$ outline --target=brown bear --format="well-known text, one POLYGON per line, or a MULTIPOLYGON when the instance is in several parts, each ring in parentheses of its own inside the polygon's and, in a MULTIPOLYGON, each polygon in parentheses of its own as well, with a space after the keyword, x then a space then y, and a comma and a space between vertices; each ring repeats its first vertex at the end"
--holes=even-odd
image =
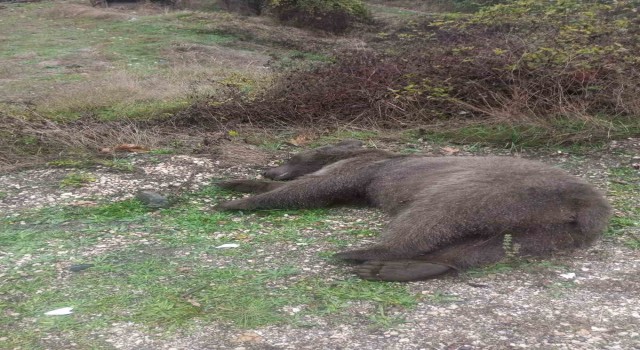
POLYGON ((408 281, 430 278, 446 272, 495 263, 511 254, 522 256, 543 256, 554 252, 587 246, 600 236, 607 225, 612 210, 601 193, 584 181, 561 170, 538 162, 512 157, 434 157, 399 155, 376 149, 361 148, 361 142, 348 140, 341 143, 296 154, 286 164, 266 171, 265 178, 292 181, 242 180, 219 183, 222 188, 259 194, 241 199, 222 203, 217 207, 222 210, 244 210, 290 208, 315 208, 341 204, 359 204, 380 208, 393 216, 378 244, 366 248, 336 253, 337 258, 361 263, 355 272, 364 279, 391 281, 408 281))

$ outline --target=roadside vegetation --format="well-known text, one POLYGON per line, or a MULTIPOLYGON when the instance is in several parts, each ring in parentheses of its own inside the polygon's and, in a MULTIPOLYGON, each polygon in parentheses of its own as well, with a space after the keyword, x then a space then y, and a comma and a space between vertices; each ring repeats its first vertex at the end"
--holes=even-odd
POLYGON ((201 109, 207 113, 198 121, 220 123, 220 119, 210 120, 209 115, 221 116, 223 121, 240 119, 267 125, 299 125, 312 124, 349 125, 374 128, 408 128, 422 126, 429 129, 429 133, 463 143, 478 142, 508 145, 536 146, 590 142, 636 135, 640 132, 638 90, 640 63, 637 53, 640 18, 631 1, 608 4, 578 1, 546 2, 523 0, 487 7, 472 15, 454 14, 418 16, 407 21, 388 25, 369 37, 370 49, 340 51, 333 63, 310 69, 292 71, 281 77, 263 94, 243 101, 189 109, 190 124, 201 109))
POLYGON ((151 4, 135 10, 90 7, 83 2, 43 2, 5 5, 0 28, 3 48, 0 58, 3 89, 0 93, 0 162, 5 165, 62 154, 85 154, 120 143, 137 143, 166 148, 186 130, 251 133, 251 128, 289 129, 313 125, 319 135, 346 128, 416 130, 419 138, 498 145, 513 148, 593 143, 640 134, 638 39, 639 15, 631 1, 607 3, 574 0, 555 2, 524 0, 509 2, 438 2, 376 1, 368 7, 357 1, 284 1, 264 2, 222 2, 169 12, 151 4), (324 19, 338 19, 333 10, 354 17, 337 32, 324 19), (261 16, 238 14, 234 7, 259 6, 261 16), (300 29, 278 24, 277 18, 297 25, 300 29))

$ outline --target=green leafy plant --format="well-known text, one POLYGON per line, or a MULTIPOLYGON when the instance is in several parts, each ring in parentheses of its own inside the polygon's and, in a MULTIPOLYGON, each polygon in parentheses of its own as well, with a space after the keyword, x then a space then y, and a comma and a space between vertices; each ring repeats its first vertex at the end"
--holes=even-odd
POLYGON ((60 183, 60 187, 81 187, 89 183, 94 182, 97 180, 95 176, 84 172, 73 172, 66 175, 64 179, 62 179, 60 183))

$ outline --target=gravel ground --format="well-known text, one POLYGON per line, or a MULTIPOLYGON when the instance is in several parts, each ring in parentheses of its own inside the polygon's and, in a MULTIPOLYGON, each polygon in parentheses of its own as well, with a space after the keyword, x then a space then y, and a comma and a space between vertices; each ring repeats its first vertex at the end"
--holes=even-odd
MULTIPOLYGON (((349 321, 316 316, 306 321, 313 327, 274 326, 245 330, 222 324, 202 324, 188 332, 168 333, 161 329, 149 330, 135 324, 112 324, 110 328, 94 335, 116 349, 471 349, 640 349, 640 254, 622 243, 620 238, 606 238, 588 250, 552 258, 548 264, 535 264, 506 272, 475 275, 465 274, 409 284, 410 290, 426 296, 413 310, 389 310, 386 316, 403 318, 404 322, 387 328, 370 328, 357 321, 360 316, 363 321, 374 311, 366 302, 353 304, 351 312, 358 317, 349 321)), ((196 189, 210 182, 212 178, 232 177, 239 178, 256 175, 261 167, 286 153, 270 154, 257 148, 241 144, 227 144, 211 157, 134 155, 130 158, 138 171, 131 173, 114 172, 105 166, 89 170, 97 181, 81 188, 73 189, 60 188, 58 184, 72 169, 34 169, 0 175, 0 191, 5 193, 0 202, 0 211, 10 214, 27 208, 129 198, 139 189, 146 188, 166 192, 196 189)), ((608 167, 630 166, 637 161, 640 139, 630 139, 613 143, 601 151, 578 157, 565 153, 522 155, 561 166, 606 190, 608 167)), ((344 266, 334 266, 317 259, 317 253, 322 247, 300 247, 296 259, 303 273, 326 275, 328 281, 346 274, 344 266)), ((343 216, 329 227, 345 225, 354 220, 372 220, 372 225, 383 223, 384 217, 369 209, 346 209, 343 216)), ((469 154, 463 150, 426 145, 419 150, 427 154, 469 154)), ((265 248, 268 256, 288 247, 275 244, 265 248)), ((405 146, 389 142, 384 148, 401 149, 405 146)), ((497 153, 486 148, 472 153, 497 153)))

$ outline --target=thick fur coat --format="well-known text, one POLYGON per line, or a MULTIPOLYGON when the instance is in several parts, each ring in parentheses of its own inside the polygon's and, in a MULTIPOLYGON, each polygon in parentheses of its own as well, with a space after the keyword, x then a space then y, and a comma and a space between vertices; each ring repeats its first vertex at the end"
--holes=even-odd
POLYGON ((601 235, 607 225, 611 212, 610 206, 600 192, 584 181, 561 170, 537 162, 511 157, 427 157, 398 155, 375 149, 362 149, 358 141, 345 141, 337 145, 328 146, 298 154, 282 166, 268 170, 264 176, 281 181, 242 180, 225 182, 219 186, 244 192, 259 193, 253 196, 220 204, 219 208, 225 210, 245 210, 287 208, 314 208, 342 204, 360 204, 380 208, 392 216, 392 220, 377 244, 367 248, 337 253, 338 258, 362 263, 356 269, 356 273, 363 278, 376 280, 405 281, 429 278, 445 272, 498 262, 507 255, 542 256, 555 252, 588 246, 601 235))

